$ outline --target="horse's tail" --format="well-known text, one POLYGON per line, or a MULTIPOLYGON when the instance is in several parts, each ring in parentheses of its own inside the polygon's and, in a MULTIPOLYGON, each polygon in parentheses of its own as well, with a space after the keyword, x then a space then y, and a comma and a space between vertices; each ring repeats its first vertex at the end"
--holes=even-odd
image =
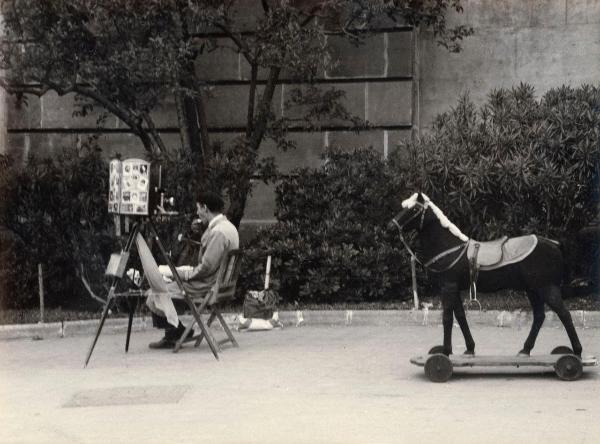
POLYGON ((564 243, 557 240, 552 239, 548 238, 543 238, 557 246, 560 251, 563 265, 563 271, 561 279, 561 292, 564 300, 576 296, 573 288, 571 285, 571 281, 572 271, 570 266, 571 262, 568 258, 569 254, 566 248, 564 243))

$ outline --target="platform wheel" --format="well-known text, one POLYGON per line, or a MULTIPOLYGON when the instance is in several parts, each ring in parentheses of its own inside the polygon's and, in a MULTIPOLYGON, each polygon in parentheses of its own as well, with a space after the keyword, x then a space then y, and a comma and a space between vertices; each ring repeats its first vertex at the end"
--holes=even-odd
POLYGON ((573 381, 578 379, 581 377, 583 370, 581 359, 574 355, 565 355, 560 357, 557 361, 555 365, 555 371, 557 376, 562 380, 569 381, 573 381))
POLYGON ((559 354, 568 354, 573 355, 574 353, 572 349, 567 346, 556 346, 551 352, 552 355, 559 354))
POLYGON ((428 354, 430 355, 442 353, 442 354, 444 353, 444 349, 443 345, 436 345, 429 350, 428 354))
POLYGON ((431 382, 445 382, 449 380, 453 372, 453 365, 449 358, 445 354, 437 353, 439 354, 434 354, 428 357, 425 363, 424 368, 425 373, 431 382))

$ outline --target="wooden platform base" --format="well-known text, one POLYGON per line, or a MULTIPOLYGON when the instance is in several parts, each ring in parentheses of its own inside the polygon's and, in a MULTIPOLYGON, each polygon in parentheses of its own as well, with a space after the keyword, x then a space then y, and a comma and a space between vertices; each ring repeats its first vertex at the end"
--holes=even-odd
POLYGON ((452 355, 448 356, 438 353, 410 358, 410 362, 415 365, 424 367, 425 373, 432 382, 445 382, 452 376, 453 368, 464 367, 527 367, 553 367, 557 375, 561 379, 569 381, 579 379, 585 366, 597 366, 597 359, 591 355, 581 358, 572 354, 556 354, 525 356, 480 355, 452 355))

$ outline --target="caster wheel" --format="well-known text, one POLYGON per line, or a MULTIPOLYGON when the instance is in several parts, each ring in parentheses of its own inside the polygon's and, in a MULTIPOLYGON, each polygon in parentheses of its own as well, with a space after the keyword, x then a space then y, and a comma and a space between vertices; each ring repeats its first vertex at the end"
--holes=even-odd
POLYGON ((426 361, 424 367, 425 373, 431 382, 447 382, 452 375, 453 371, 452 363, 446 355, 437 353, 430 356, 426 361))
POLYGON ((576 380, 581 377, 583 371, 583 367, 580 359, 574 355, 565 355, 560 357, 557 361, 555 365, 555 371, 558 377, 562 380, 568 381, 572 381, 576 380))
POLYGON ((566 346, 557 346, 552 350, 551 354, 574 354, 573 350, 570 348, 566 346))
POLYGON ((429 350, 428 354, 433 355, 431 354, 436 354, 440 353, 443 354, 444 352, 444 348, 442 345, 438 345, 433 347, 429 350))

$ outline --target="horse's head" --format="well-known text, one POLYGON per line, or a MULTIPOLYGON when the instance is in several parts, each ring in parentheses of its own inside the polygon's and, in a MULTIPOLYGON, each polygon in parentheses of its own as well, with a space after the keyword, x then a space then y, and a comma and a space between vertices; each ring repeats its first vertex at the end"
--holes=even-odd
POLYGON ((427 210, 429 199, 421 193, 415 193, 409 198, 403 201, 401 210, 388 224, 388 228, 391 229, 395 227, 402 231, 420 230, 423 226, 427 210))
POLYGON ((427 196, 421 193, 416 193, 402 202, 402 210, 388 223, 388 228, 396 227, 400 232, 402 238, 402 231, 422 231, 424 227, 430 226, 434 222, 446 229, 454 236, 458 238, 463 242, 467 242, 469 238, 460 231, 444 214, 427 196))

